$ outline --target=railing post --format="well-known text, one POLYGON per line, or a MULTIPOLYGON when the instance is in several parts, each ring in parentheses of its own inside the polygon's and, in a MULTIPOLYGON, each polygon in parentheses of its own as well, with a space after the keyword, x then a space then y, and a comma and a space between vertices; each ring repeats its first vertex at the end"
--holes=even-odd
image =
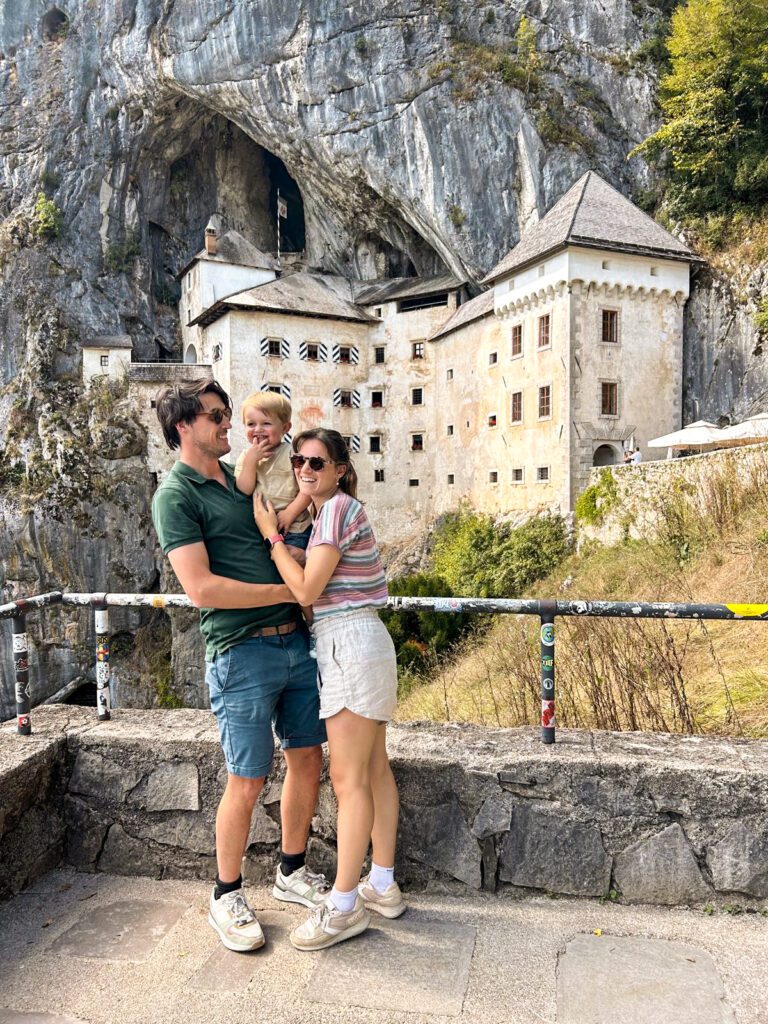
POLYGON ((95 602, 96 666, 97 701, 98 719, 102 721, 110 720, 110 693, 109 684, 110 680, 109 647, 109 615, 106 600, 103 598, 95 602))
POLYGON ((541 739, 544 744, 553 744, 555 739, 555 618, 556 602, 551 600, 541 600, 540 605, 540 645, 541 667, 541 739))
POLYGON ((32 731, 29 681, 28 652, 28 643, 26 629, 26 618, 22 602, 18 602, 18 611, 12 618, 12 637, 15 674, 15 688, 17 719, 17 727, 19 735, 30 735, 32 731))

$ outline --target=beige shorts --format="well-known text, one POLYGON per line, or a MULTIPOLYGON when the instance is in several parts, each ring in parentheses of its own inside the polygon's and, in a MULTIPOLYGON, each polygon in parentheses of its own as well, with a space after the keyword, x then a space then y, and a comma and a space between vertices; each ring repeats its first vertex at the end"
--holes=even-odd
POLYGON ((397 697, 397 669, 394 645, 386 628, 373 607, 334 614, 316 621, 313 628, 316 637, 320 695, 320 719, 329 718, 345 708, 363 717, 387 723, 394 713, 397 697))

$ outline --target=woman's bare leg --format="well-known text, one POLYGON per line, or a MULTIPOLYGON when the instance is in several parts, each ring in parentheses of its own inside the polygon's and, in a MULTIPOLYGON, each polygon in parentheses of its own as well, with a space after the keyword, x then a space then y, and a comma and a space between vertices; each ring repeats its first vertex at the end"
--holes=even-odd
POLYGON ((394 867, 399 809, 399 797, 396 783, 389 762, 386 749, 386 725, 379 724, 370 766, 372 791, 374 804, 374 819, 372 831, 372 861, 382 867, 394 867))
POLYGON ((346 708, 326 721, 330 760, 330 775, 338 803, 337 842, 338 863, 335 884, 338 891, 349 892, 357 887, 363 863, 368 849, 374 822, 374 800, 371 785, 371 762, 380 726, 377 722, 357 715, 346 708))

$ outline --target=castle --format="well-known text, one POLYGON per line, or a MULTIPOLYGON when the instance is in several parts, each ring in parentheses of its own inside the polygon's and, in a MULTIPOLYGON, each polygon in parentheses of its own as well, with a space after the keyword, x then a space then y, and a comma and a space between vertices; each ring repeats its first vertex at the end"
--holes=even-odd
MULTIPOLYGON (((681 426, 683 310, 689 291, 691 251, 591 170, 579 179, 483 280, 488 289, 471 299, 468 284, 451 276, 360 281, 283 267, 235 232, 222 233, 214 219, 206 229, 205 246, 180 273, 184 364, 127 364, 125 342, 95 339, 84 354, 84 370, 107 372, 122 358, 150 435, 150 461, 159 472, 169 465, 150 406, 158 384, 175 376, 210 371, 231 395, 235 410, 252 390, 280 390, 293 404, 293 432, 323 424, 347 436, 360 480, 360 491, 383 542, 402 539, 465 499, 486 513, 572 508, 593 466, 620 462, 623 450, 681 426)), ((238 421, 232 431, 233 460, 246 443, 238 421)))

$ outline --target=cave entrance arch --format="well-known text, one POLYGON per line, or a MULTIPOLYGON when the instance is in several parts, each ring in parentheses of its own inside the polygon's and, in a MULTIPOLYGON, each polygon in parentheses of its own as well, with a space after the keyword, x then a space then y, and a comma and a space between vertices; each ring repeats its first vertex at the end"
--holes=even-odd
POLYGON ((607 444, 601 444, 595 450, 593 454, 593 467, 603 467, 616 464, 620 461, 618 450, 613 445, 607 444))

